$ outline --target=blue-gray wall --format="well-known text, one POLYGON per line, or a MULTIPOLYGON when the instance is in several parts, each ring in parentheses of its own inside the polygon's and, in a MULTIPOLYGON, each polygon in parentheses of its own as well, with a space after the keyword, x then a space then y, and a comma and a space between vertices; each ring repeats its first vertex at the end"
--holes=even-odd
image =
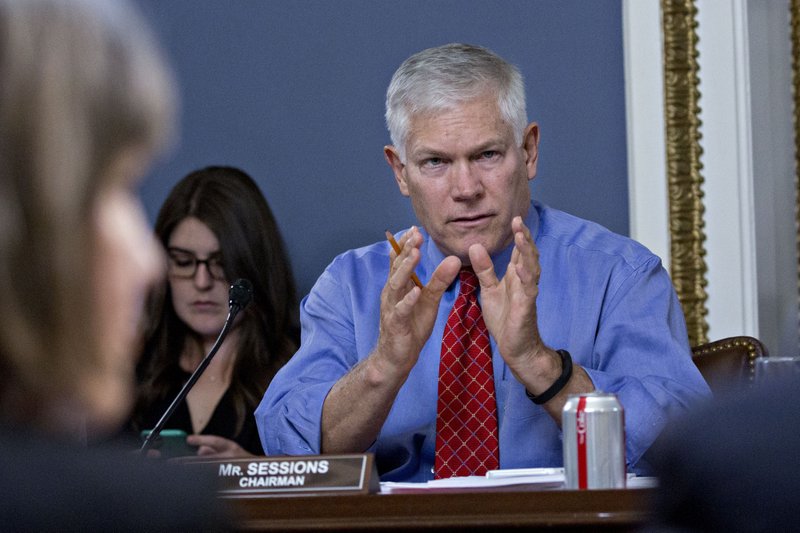
POLYGON ((532 187, 534 196, 554 206, 601 223, 618 233, 628 233, 621 0, 394 0, 264 0, 136 0, 155 29, 178 77, 182 102, 179 145, 154 167, 140 189, 151 220, 174 183, 189 171, 212 163, 239 166, 257 179, 278 220, 288 247, 301 294, 305 294, 329 261, 340 251, 382 239, 384 230, 405 228, 415 221, 408 200, 400 195, 381 150, 390 141, 383 122, 384 92, 394 70, 409 55, 424 48, 458 40, 488 47, 519 66, 528 83, 528 116, 541 124, 540 170, 532 187))

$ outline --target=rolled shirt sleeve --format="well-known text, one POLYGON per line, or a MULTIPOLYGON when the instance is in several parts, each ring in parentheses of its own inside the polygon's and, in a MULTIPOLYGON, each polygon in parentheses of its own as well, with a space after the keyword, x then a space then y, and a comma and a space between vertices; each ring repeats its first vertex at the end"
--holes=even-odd
POLYGON ((333 262, 320 277, 310 293, 301 302, 301 321, 302 335, 300 348, 286 365, 275 376, 255 413, 265 453, 269 455, 282 454, 294 455, 319 454, 321 445, 321 420, 324 401, 334 384, 371 351, 376 336, 372 333, 362 337, 360 344, 356 339, 356 331, 377 331, 378 325, 379 309, 371 309, 375 298, 365 298, 354 285, 341 284, 342 270, 347 270, 349 265, 358 264, 358 257, 346 253, 333 262), (364 298, 356 302, 356 307, 367 305, 358 318, 362 323, 354 324, 352 300, 364 298))

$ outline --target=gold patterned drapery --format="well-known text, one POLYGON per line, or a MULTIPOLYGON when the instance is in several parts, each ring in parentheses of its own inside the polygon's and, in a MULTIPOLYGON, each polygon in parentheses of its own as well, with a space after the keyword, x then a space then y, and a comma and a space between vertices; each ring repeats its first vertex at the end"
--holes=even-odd
POLYGON ((664 55, 666 150, 669 206, 670 260, 672 280, 685 315, 690 344, 694 346, 708 342, 706 276, 703 192, 700 157, 701 153, 699 126, 699 104, 696 19, 697 10, 693 0, 661 0, 662 21, 664 33, 664 55))

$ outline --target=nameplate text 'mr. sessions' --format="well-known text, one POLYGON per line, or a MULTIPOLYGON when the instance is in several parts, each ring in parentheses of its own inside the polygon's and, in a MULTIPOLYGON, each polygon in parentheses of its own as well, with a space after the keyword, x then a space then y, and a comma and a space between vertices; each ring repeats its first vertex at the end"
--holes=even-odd
POLYGON ((379 491, 379 481, 372 454, 349 454, 344 455, 287 456, 195 462, 199 466, 215 469, 219 482, 221 496, 230 497, 249 497, 285 494, 320 493, 370 493, 379 491))

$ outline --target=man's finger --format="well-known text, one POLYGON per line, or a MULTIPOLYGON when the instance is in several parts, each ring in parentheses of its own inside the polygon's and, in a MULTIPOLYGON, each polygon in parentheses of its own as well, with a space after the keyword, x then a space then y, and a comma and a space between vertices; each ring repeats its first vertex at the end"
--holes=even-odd
POLYGON ((453 281, 461 268, 461 262, 456 256, 448 256, 439 264, 433 273, 429 282, 424 291, 426 297, 438 299, 447 289, 453 281))
POLYGON ((493 264, 489 255, 485 248, 479 244, 473 244, 468 251, 472 268, 477 276, 482 289, 490 289, 498 285, 499 281, 496 276, 493 264))

